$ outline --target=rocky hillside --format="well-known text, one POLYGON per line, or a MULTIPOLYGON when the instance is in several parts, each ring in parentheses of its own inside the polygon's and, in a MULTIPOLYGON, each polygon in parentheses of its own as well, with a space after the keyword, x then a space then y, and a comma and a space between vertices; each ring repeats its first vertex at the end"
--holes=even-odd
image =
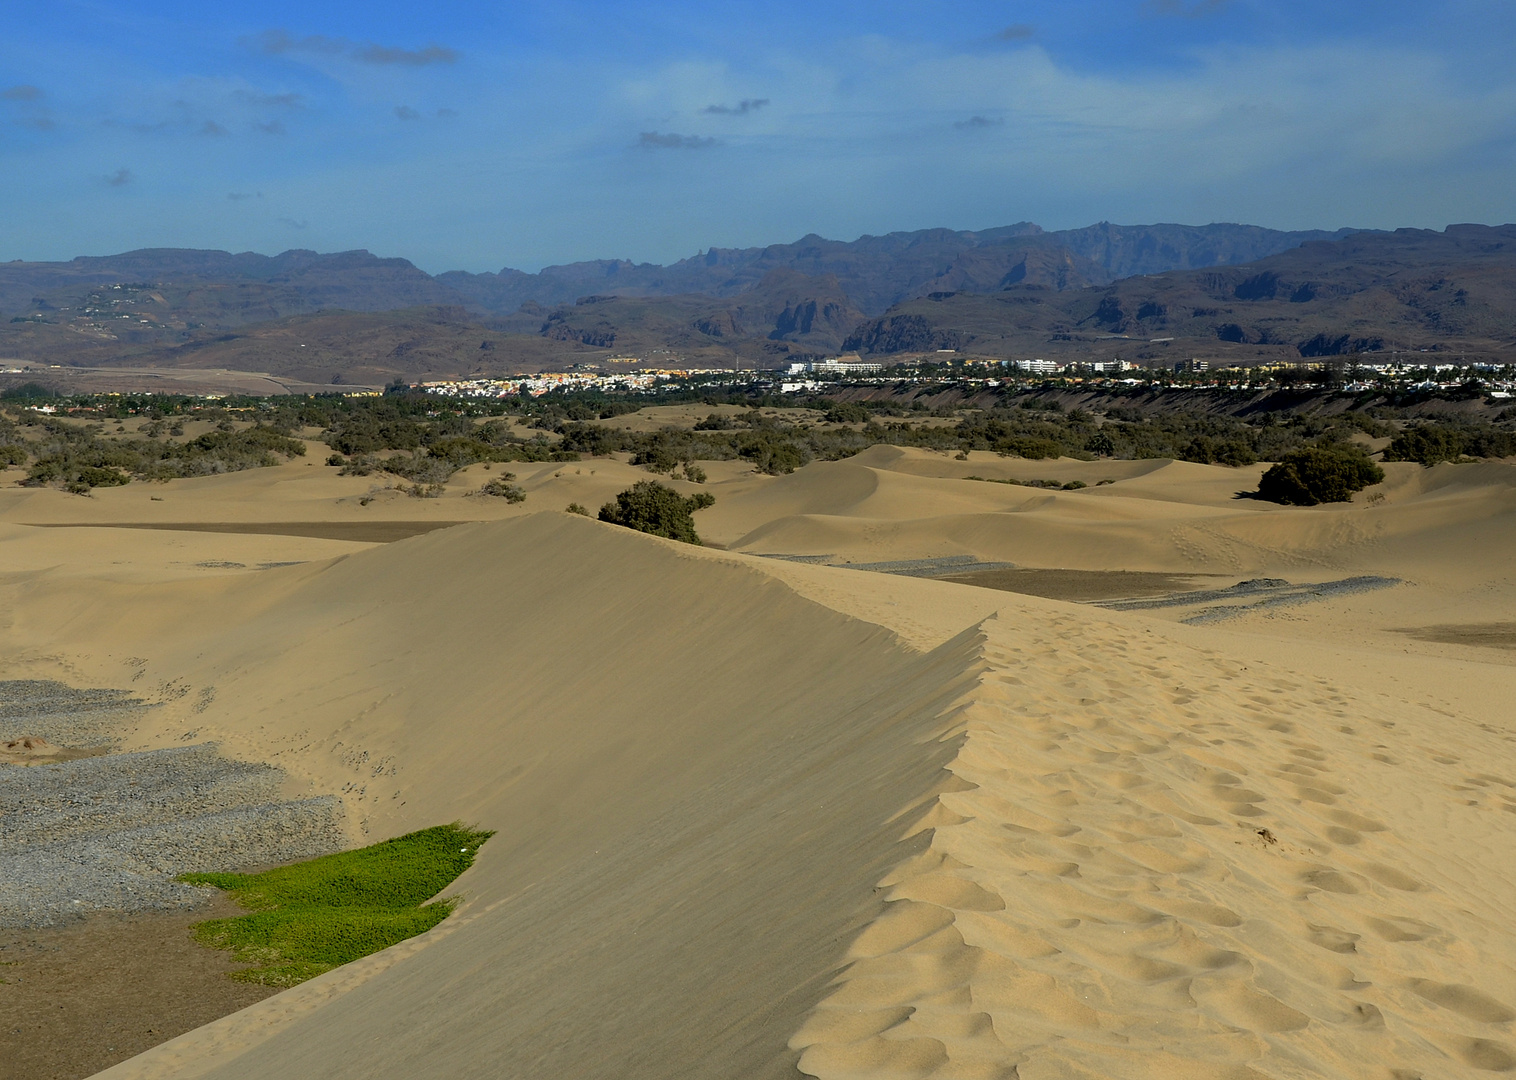
POLYGON ((1310 358, 1365 352, 1420 350, 1499 356, 1516 355, 1516 226, 1461 225, 1440 232, 1421 230, 1358 234, 1330 242, 1314 242, 1244 265, 1129 277, 1103 286, 1059 291, 1040 284, 1012 283, 998 290, 940 291, 895 305, 881 317, 861 324, 844 345, 874 355, 955 347, 995 355, 1112 353, 1139 359, 1179 353, 1227 358, 1310 358))

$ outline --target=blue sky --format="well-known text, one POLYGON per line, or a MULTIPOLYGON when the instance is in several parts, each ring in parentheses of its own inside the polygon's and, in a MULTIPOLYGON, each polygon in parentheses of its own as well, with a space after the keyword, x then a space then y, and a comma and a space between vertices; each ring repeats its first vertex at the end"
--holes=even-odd
POLYGON ((581 0, 435 3, 135 0, 8 0, 0 53, 0 259, 58 259, 158 245, 275 252, 294 247, 403 255, 427 270, 525 268, 599 256, 665 262, 705 249, 930 227, 983 228, 1029 219, 1051 229, 1111 221, 1241 221, 1281 228, 1392 227, 1516 221, 1516 6, 1505 0, 1429 3, 1298 0, 1045 0, 950 3, 707 0, 649 5, 581 0))

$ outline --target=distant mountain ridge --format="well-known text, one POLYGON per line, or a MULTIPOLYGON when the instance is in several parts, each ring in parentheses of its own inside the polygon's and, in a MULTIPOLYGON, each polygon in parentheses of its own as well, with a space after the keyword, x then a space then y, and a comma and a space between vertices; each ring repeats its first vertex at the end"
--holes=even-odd
POLYGON ((729 298, 753 288, 775 269, 821 278, 832 277, 862 313, 876 315, 904 299, 942 289, 983 291, 1018 281, 1076 288, 1138 274, 1243 263, 1314 240, 1341 238, 1354 230, 1286 232, 1233 224, 1124 226, 1106 223, 1053 233, 1027 222, 977 232, 929 229, 834 242, 812 234, 792 243, 745 249, 713 249, 667 266, 606 259, 548 267, 535 275, 507 268, 497 273, 446 272, 432 277, 405 259, 377 257, 364 250, 325 254, 297 248, 274 256, 193 249, 144 249, 111 256, 78 257, 67 262, 0 262, 0 314, 12 316, 59 307, 99 287, 125 283, 184 288, 194 285, 227 286, 239 299, 217 303, 216 325, 235 325, 239 306, 263 320, 335 307, 355 311, 379 311, 429 305, 457 305, 486 316, 511 316, 527 301, 554 307, 594 293, 649 297, 697 294, 729 298))
POLYGON ((1126 277, 1104 286, 1059 292, 1018 283, 996 291, 939 292, 899 303, 878 318, 859 324, 844 346, 877 355, 948 347, 1005 356, 1029 353, 1082 355, 1100 347, 1142 360, 1176 351, 1214 357, 1293 359, 1393 350, 1470 351, 1489 357, 1516 357, 1516 226, 1453 225, 1442 232, 1411 229, 1351 235, 1335 242, 1310 242, 1244 265, 1126 277))
POLYGON ((436 280, 456 290, 474 307, 498 313, 513 311, 526 301, 549 305, 569 302, 591 292, 643 297, 689 294, 729 297, 750 289, 772 270, 786 269, 814 277, 834 276, 853 303, 866 313, 876 315, 903 299, 945 289, 985 291, 1020 279, 1067 288, 1106 283, 1130 275, 1244 263, 1312 241, 1338 239, 1356 230, 1286 232, 1234 224, 1124 226, 1102 223, 1081 229, 1049 232, 1028 221, 979 232, 930 229, 835 241, 812 234, 792 243, 745 249, 714 249, 667 266, 606 260, 551 266, 534 275, 507 268, 496 274, 443 273, 436 280))
POLYGON ((1240 225, 1097 226, 1054 233, 1025 223, 979 232, 925 230, 840 242, 814 237, 764 248, 711 250, 665 267, 609 260, 550 267, 538 273, 428 275, 406 260, 349 252, 288 251, 277 256, 157 249, 54 263, 0 263, 0 357, 84 365, 217 366, 288 373, 314 382, 516 370, 631 358, 712 366, 779 366, 794 359, 854 350, 879 357, 949 348, 979 355, 1162 360, 1181 355, 1253 362, 1390 350, 1431 350, 1516 359, 1516 226, 1458 225, 1441 232, 1421 230, 1286 233, 1240 225))

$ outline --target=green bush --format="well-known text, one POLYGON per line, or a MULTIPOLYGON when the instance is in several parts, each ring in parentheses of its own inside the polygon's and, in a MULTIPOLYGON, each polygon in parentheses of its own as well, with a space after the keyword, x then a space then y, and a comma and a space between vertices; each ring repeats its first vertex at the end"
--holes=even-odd
POLYGON ((1385 451, 1384 459, 1388 461, 1413 461, 1427 466, 1447 461, 1456 462, 1463 457, 1500 458, 1516 455, 1516 432, 1479 422, 1452 425, 1421 423, 1395 436, 1385 451))
POLYGON ((1407 430, 1394 437, 1384 453, 1384 459, 1390 461, 1410 461, 1429 466, 1443 461, 1457 461, 1464 452, 1463 440, 1458 433, 1445 427, 1423 424, 1407 430))
POLYGON ((715 503, 714 497, 703 492, 691 498, 683 497, 673 490, 655 481, 641 481, 617 495, 615 501, 605 503, 598 514, 599 520, 651 534, 696 545, 702 544, 695 530, 692 513, 715 503))
POLYGON ((807 449, 797 444, 767 435, 760 435, 745 442, 738 450, 741 456, 752 461, 758 471, 772 475, 788 474, 806 464, 811 459, 807 449))
POLYGON ((1304 447, 1290 452, 1263 474, 1257 494, 1259 498, 1282 504, 1308 506, 1329 502, 1348 502, 1355 492, 1385 479, 1383 470, 1369 459, 1365 451, 1354 443, 1333 446, 1304 447))
POLYGON ((109 468, 84 466, 77 469, 77 480, 90 487, 113 486, 126 485, 129 481, 129 477, 115 469, 109 468))
POLYGON ((478 493, 482 495, 502 497, 509 503, 520 503, 526 500, 527 495, 523 488, 516 484, 511 482, 515 480, 515 475, 511 473, 506 473, 501 476, 491 479, 481 486, 478 493))
POLYGON ((865 406, 851 402, 837 402, 829 405, 825 413, 825 421, 832 423, 867 423, 873 416, 865 406))
POLYGON ((492 832, 467 829, 456 823, 416 832, 358 850, 327 856, 257 874, 185 874, 179 880, 224 889, 251 914, 197 924, 196 939, 210 947, 231 950, 238 961, 256 965, 232 977, 271 986, 290 986, 424 932, 443 920, 457 902, 452 898, 426 903, 472 864, 478 847, 492 832))

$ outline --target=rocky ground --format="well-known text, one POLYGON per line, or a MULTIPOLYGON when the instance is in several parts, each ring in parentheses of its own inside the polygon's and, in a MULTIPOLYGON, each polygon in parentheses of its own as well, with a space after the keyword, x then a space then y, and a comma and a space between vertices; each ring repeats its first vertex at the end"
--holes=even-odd
MULTIPOLYGON (((331 796, 292 801, 280 798, 283 773, 271 767, 227 760, 210 743, 135 753, 113 753, 37 765, 0 765, 0 927, 49 926, 95 912, 125 913, 190 908, 207 904, 212 891, 180 884, 175 876, 191 871, 228 871, 307 858, 344 848, 341 801, 331 796)), ((73 689, 52 681, 0 682, 0 738, 15 740, 32 736, 62 748, 106 744, 146 703, 119 691, 73 689)))

